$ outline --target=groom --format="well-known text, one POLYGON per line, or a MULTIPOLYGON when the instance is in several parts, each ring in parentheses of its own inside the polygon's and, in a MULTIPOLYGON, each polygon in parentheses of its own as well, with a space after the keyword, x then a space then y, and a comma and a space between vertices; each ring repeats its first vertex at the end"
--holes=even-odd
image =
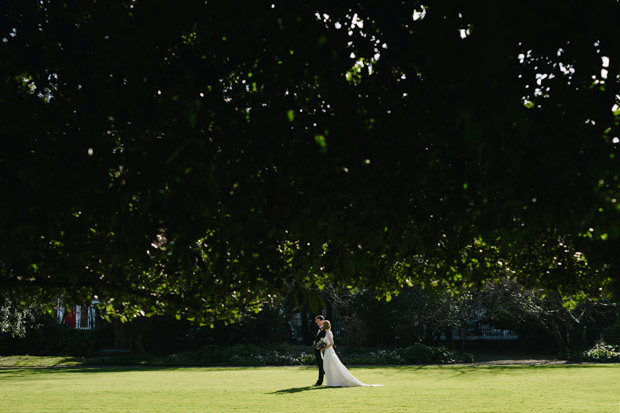
POLYGON ((323 360, 321 350, 316 348, 318 341, 325 337, 326 333, 322 328, 322 324, 325 318, 321 315, 315 316, 315 323, 319 329, 316 335, 316 337, 313 343, 315 347, 315 355, 319 371, 319 374, 317 382, 316 381, 315 386, 319 386, 322 385, 325 372, 323 368, 323 360))

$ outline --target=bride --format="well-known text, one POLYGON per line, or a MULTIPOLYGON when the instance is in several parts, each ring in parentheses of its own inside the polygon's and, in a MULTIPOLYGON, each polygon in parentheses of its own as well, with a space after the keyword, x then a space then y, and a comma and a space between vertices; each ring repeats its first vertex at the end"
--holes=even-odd
POLYGON ((341 362, 335 352, 333 347, 334 343, 334 337, 331 328, 331 322, 324 320, 322 326, 326 333, 324 340, 326 344, 323 355, 323 367, 325 372, 326 384, 327 387, 341 387, 364 386, 383 386, 378 384, 372 385, 364 384, 353 376, 341 362))

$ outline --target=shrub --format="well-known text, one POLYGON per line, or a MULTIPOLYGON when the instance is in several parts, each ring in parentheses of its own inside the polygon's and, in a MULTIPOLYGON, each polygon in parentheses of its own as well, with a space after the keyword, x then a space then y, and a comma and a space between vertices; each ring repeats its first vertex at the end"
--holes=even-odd
POLYGON ((431 347, 432 351, 432 355, 433 363, 440 364, 447 364, 456 363, 456 357, 455 352, 451 350, 444 346, 438 347, 431 347))
POLYGON ((605 362, 620 362, 620 346, 609 345, 603 342, 598 342, 595 346, 588 350, 583 353, 581 359, 582 361, 605 362))
POLYGON ((297 355, 289 353, 283 353, 276 351, 270 351, 265 355, 264 360, 266 365, 302 365, 303 363, 301 357, 297 355))
POLYGON ((375 357, 378 363, 376 364, 402 364, 401 359, 401 354, 400 350, 396 349, 397 350, 380 350, 376 352, 371 352, 370 355, 375 357))
POLYGON ((40 320, 40 324, 37 328, 29 329, 25 337, 7 337, 3 342, 1 353, 6 354, 18 354, 70 356, 87 356, 96 352, 96 334, 91 330, 78 330, 69 328, 63 324, 59 324, 53 317, 45 317, 40 320))
POLYGON ((378 364, 376 358, 371 356, 370 354, 365 354, 359 355, 354 353, 352 354, 341 358, 343 363, 347 365, 374 365, 378 364))
POLYGON ((278 349, 266 349, 253 345, 243 345, 239 344, 231 347, 212 345, 205 346, 200 350, 196 352, 189 352, 168 356, 166 360, 172 362, 182 362, 209 365, 259 366, 264 365, 310 365, 315 363, 314 354, 309 354, 287 345, 283 346, 278 346, 278 349))
POLYGON ((228 361, 228 352, 226 348, 221 346, 213 345, 207 345, 197 352, 196 356, 195 361, 201 364, 213 365, 224 364, 228 361))
POLYGON ((432 347, 431 347, 418 343, 411 346, 407 347, 402 351, 401 356, 402 360, 406 363, 417 364, 429 364, 434 362, 434 358, 435 356, 432 347))
POLYGON ((199 352, 197 351, 191 351, 187 352, 172 354, 167 356, 163 359, 165 363, 181 365, 184 364, 188 365, 192 364, 196 364, 199 358, 198 356, 199 352))
POLYGON ((229 360, 229 364, 235 366, 260 366, 265 364, 262 356, 258 355, 251 357, 239 355, 232 355, 229 360))
POLYGON ((63 341, 59 343, 56 352, 60 354, 65 353, 66 355, 81 356, 87 356, 93 354, 95 351, 95 345, 96 343, 94 331, 69 329, 70 330, 65 331, 62 337, 63 341))
POLYGON ((473 354, 466 352, 457 352, 456 355, 456 362, 459 363, 471 363, 475 362, 475 358, 473 354))
POLYGON ((402 349, 400 356, 401 363, 416 364, 450 364, 459 362, 466 363, 474 362, 474 357, 472 354, 463 352, 456 352, 444 346, 438 347, 432 347, 419 343, 402 349))
POLYGON ((315 365, 316 363, 316 359, 314 354, 312 353, 308 353, 302 352, 300 356, 300 360, 303 365, 315 365))
MULTIPOLYGON (((252 345, 237 345, 230 347, 214 345, 207 345, 200 350, 170 355, 165 358, 165 362, 180 364, 253 366, 273 365, 278 366, 303 365, 315 365, 316 361, 313 353, 306 352, 307 347, 300 346, 284 345, 269 349, 262 348, 252 345)), ((337 350, 340 359, 347 365, 374 365, 429 364, 433 363, 442 364, 460 362, 473 362, 473 356, 468 353, 456 353, 444 347, 431 347, 420 344, 401 349, 385 349, 360 353, 347 353, 346 348, 337 350)))

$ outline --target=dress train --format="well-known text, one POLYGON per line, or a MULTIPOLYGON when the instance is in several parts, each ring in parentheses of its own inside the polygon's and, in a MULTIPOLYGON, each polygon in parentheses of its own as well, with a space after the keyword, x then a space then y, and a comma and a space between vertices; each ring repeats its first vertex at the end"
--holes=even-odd
MULTIPOLYGON (((326 386, 329 387, 344 387, 363 386, 372 387, 383 386, 380 384, 373 384, 371 385, 363 383, 354 377, 343 364, 338 357, 332 346, 325 350, 323 356, 323 367, 325 372, 326 386)), ((329 343, 333 344, 333 336, 329 330, 327 338, 329 343)))

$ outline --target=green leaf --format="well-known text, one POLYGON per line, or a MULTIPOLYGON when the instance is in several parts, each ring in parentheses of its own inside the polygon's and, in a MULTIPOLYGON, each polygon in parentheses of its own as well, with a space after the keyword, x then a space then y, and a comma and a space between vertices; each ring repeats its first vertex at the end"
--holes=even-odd
POLYGON ((321 153, 325 153, 327 150, 327 143, 325 138, 326 137, 321 134, 317 134, 316 136, 315 134, 315 140, 319 147, 319 149, 321 153))

